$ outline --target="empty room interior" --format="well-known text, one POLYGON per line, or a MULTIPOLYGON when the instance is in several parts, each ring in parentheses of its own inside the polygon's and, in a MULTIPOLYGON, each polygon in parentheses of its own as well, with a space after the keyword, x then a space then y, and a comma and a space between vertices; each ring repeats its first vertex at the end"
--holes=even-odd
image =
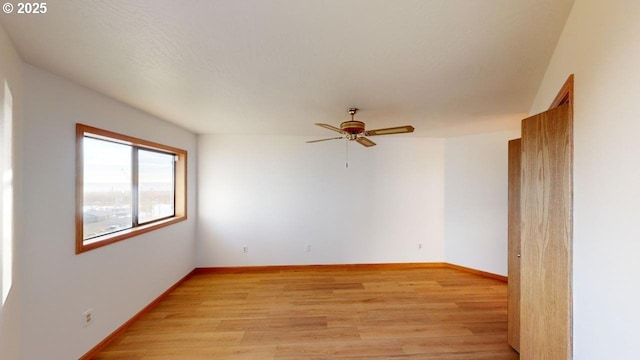
POLYGON ((640 2, 587 0, 402 0, 90 1, 68 0, 28 3, 5 0, 0 18, 0 356, 2 360, 63 359, 429 359, 484 360, 637 359, 640 286, 640 171, 640 100, 640 2))

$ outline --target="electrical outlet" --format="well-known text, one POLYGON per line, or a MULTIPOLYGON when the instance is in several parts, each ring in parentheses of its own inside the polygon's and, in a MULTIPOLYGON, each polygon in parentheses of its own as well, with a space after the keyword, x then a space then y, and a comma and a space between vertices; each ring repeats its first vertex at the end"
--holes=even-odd
POLYGON ((248 245, 243 245, 242 248, 242 252, 245 254, 247 254, 249 250, 248 247, 248 245))
POLYGON ((92 324, 94 319, 93 316, 93 309, 89 309, 82 313, 81 321, 81 325, 82 323, 83 327, 87 327, 92 324))
POLYGON ((309 244, 307 244, 305 248, 305 252, 311 252, 311 245, 309 244))
POLYGON ((418 249, 422 249, 422 245, 420 242, 418 245, 418 249))

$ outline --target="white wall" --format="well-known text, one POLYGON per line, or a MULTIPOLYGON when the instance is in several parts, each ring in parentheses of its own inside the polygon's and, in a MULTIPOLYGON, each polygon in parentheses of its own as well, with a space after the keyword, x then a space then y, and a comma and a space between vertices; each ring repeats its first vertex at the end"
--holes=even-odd
POLYGON ((0 178, 2 182, 0 189, 0 205, 2 209, 0 219, 0 358, 10 360, 19 358, 21 341, 20 336, 20 315, 22 299, 21 290, 22 286, 20 270, 24 263, 23 259, 19 256, 21 243, 17 240, 21 238, 20 227, 20 220, 16 215, 20 210, 20 149, 21 139, 20 134, 22 99, 22 78, 21 61, 2 27, 0 25, 0 132, 2 151, 0 157, 0 178))
POLYGON ((445 257, 446 262, 507 276, 507 141, 520 137, 519 129, 485 134, 451 138, 446 139, 445 162, 445 257))
POLYGON ((24 175, 23 187, 24 202, 23 207, 24 233, 22 238, 24 254, 22 308, 22 359, 74 359, 82 355, 195 267, 195 192, 196 136, 175 126, 110 99, 32 66, 24 65, 24 141, 23 153, 24 175), (75 122, 82 123, 185 149, 189 152, 189 169, 188 220, 177 224, 79 255, 74 254, 75 168, 75 122), (94 309, 94 323, 85 329, 81 324, 81 313, 90 308, 94 309))
POLYGON ((536 113, 547 108, 569 74, 575 73, 574 134, 575 138, 574 189, 574 259, 573 276, 574 298, 574 358, 582 360, 619 359, 638 359, 637 343, 640 336, 640 311, 637 305, 640 294, 640 263, 637 258, 640 251, 640 144, 637 137, 640 132, 640 33, 640 2, 628 1, 580 1, 575 3, 530 113, 536 113))
POLYGON ((377 147, 365 148, 354 142, 349 144, 349 169, 345 168, 345 143, 339 140, 306 145, 308 138, 291 136, 207 136, 199 136, 198 189, 198 266, 205 267, 259 265, 424 262, 439 262, 444 260, 443 238, 444 210, 444 139, 376 137, 377 147), (241 250, 243 245, 249 245, 249 253, 243 254, 241 250), (311 253, 304 252, 307 244, 311 245, 311 253))

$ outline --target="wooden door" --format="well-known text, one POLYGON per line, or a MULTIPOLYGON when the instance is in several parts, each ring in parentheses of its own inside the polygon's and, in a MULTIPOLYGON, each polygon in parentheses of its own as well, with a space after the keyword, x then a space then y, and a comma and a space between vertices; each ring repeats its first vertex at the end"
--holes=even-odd
POLYGON ((520 264, 521 242, 520 234, 521 216, 520 210, 521 184, 521 139, 515 139, 508 142, 508 341, 509 345, 519 352, 520 350, 520 264))
POLYGON ((521 360, 563 360, 572 358, 572 290, 571 286, 572 270, 572 180, 573 156, 572 101, 522 121, 521 238, 521 267, 520 322, 521 326, 520 341, 521 360))

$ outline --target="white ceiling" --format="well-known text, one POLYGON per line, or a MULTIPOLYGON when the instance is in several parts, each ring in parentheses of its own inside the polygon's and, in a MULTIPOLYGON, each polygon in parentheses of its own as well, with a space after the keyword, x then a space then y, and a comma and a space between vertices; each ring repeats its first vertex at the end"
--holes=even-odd
POLYGON ((418 136, 450 136, 517 127, 529 109, 574 0, 146 0, 134 1, 118 0, 48 0, 46 14, 35 15, 1 14, 0 21, 25 61, 199 133, 273 134, 294 135, 331 135, 328 130, 313 126, 314 121, 336 125, 349 118, 346 108, 360 107, 358 119, 367 123, 367 129, 408 124, 414 125, 418 136))

